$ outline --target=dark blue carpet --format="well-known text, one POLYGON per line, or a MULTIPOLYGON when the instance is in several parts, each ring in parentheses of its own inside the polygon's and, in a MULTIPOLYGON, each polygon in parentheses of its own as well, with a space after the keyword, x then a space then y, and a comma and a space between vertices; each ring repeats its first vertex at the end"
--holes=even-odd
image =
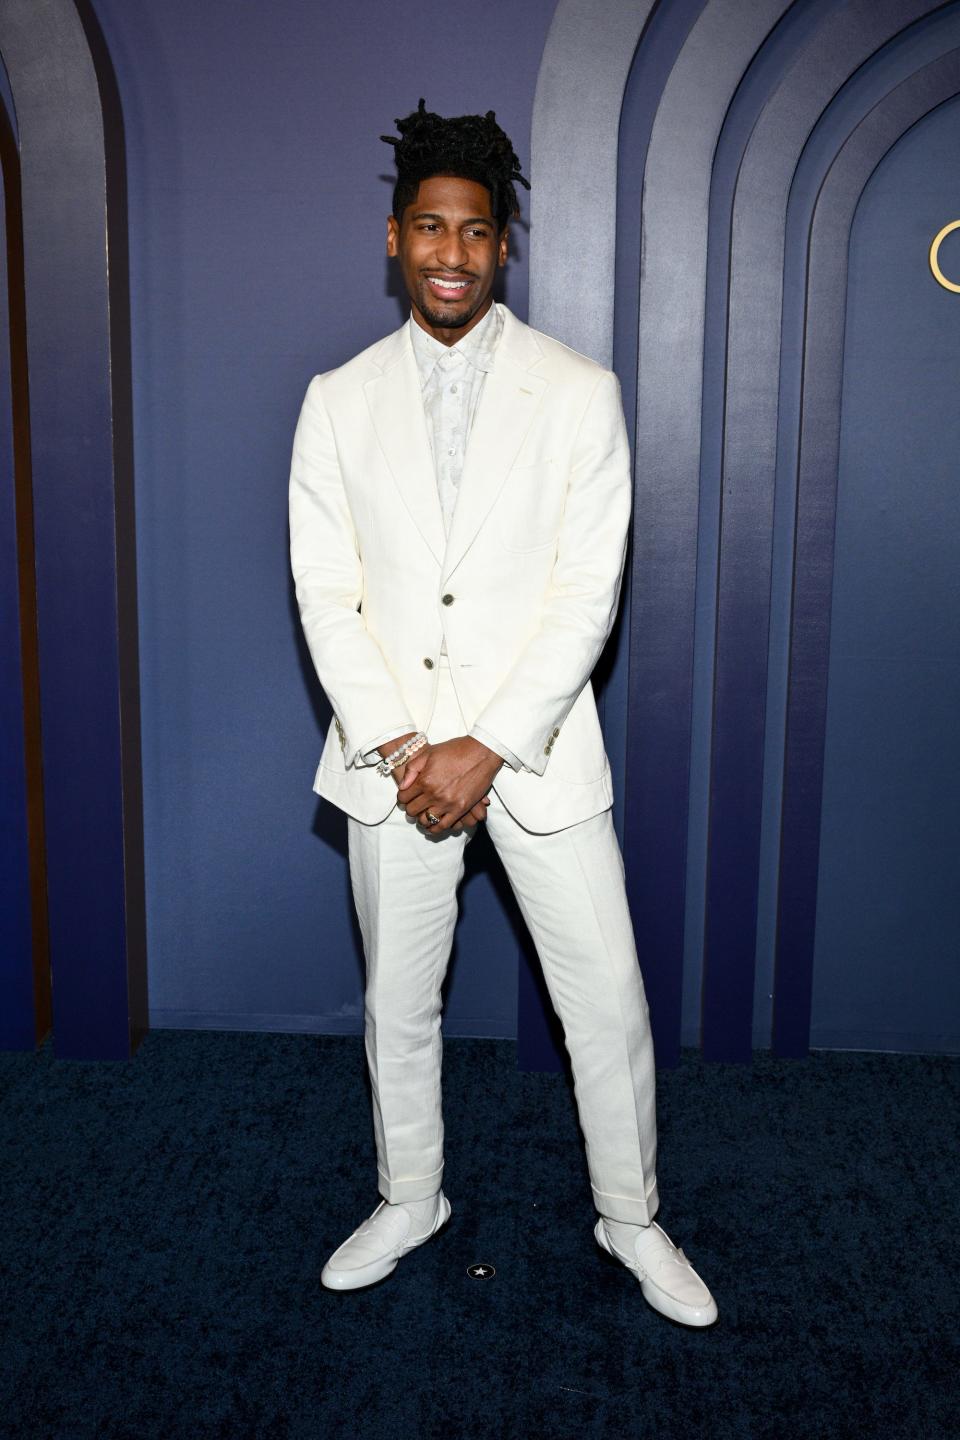
POLYGON ((758 1056, 752 1068, 704 1063, 693 1051, 659 1077, 661 1222, 715 1291, 719 1323, 702 1333, 671 1324, 647 1307, 631 1275, 603 1261, 590 1232, 594 1218, 570 1090, 564 1076, 518 1074, 510 1041, 447 1040, 444 1071, 450 1225, 374 1290, 333 1296, 318 1284, 325 1257, 378 1202, 361 1040, 352 1038, 154 1031, 129 1064, 57 1061, 51 1053, 0 1056, 0 1431, 12 1440, 176 1440, 467 1437, 710 1437, 953 1440, 958 1425, 957 1150, 960 1059, 821 1052, 799 1063, 758 1056), (475 1281, 465 1271, 476 1260, 496 1265, 495 1280, 475 1281))

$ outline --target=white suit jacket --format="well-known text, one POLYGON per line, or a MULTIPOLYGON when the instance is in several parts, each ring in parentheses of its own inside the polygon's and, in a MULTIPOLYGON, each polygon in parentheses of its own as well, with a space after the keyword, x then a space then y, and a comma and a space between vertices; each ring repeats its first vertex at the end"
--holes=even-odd
POLYGON ((429 732, 438 681, 438 657, 444 636, 466 731, 476 722, 522 759, 524 770, 501 766, 492 787, 517 821, 534 832, 560 830, 612 804, 611 778, 590 678, 615 618, 622 579, 631 505, 631 467, 619 385, 614 373, 522 322, 504 305, 504 328, 474 418, 449 537, 445 536, 416 363, 406 323, 338 368, 314 377, 307 388, 293 442, 289 495, 291 565, 305 638, 333 715, 312 788, 361 822, 379 823, 396 804, 396 783, 361 758, 373 739, 396 725, 429 732))

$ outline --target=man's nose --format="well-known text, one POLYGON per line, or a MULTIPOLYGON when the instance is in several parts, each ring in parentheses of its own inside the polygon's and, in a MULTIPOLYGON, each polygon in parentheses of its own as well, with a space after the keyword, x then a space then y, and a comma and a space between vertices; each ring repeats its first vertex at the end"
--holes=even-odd
POLYGON ((458 269, 466 263, 468 254, 466 246, 458 232, 449 232, 438 241, 437 250, 437 258, 441 265, 450 269, 458 269))

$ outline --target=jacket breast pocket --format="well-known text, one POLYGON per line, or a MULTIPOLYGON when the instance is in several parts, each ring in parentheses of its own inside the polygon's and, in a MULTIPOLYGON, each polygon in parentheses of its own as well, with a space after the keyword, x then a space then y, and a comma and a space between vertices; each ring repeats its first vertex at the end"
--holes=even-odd
POLYGON ((511 552, 520 554, 543 550, 555 543, 561 519, 563 504, 563 488, 559 461, 549 459, 529 465, 516 466, 511 469, 497 502, 499 535, 504 548, 511 552))

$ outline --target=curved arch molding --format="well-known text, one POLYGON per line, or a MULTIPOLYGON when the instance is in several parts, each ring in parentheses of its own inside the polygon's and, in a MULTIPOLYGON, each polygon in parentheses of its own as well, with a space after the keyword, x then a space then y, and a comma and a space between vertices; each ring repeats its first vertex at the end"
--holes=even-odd
MULTIPOLYGON (((656 0, 612 0, 604 7, 602 24, 598 24, 595 0, 557 0, 538 73, 531 128, 530 263, 529 312, 531 323, 608 367, 612 362, 614 333, 614 276, 616 249, 617 139, 623 95, 638 40, 656 6, 656 0), (596 279, 589 304, 582 289, 585 239, 589 241, 590 267, 596 279)), ((522 959, 518 969, 518 1064, 523 1069, 562 1070, 562 1042, 549 1008, 543 980, 522 959)))
POLYGON ((641 286, 637 327, 636 424, 629 658, 624 856, 633 919, 642 942, 643 965, 659 1063, 672 1065, 679 1059, 685 938, 686 887, 700 494, 701 417, 709 220, 714 161, 721 130, 747 66, 789 6, 789 0, 713 0, 694 24, 664 86, 651 133, 643 179, 641 286))
POLYGON ((944 54, 897 85, 859 124, 838 152, 820 192, 811 230, 804 344, 791 652, 781 836, 773 1045, 782 1056, 807 1053, 810 1023, 827 697, 827 682, 840 433, 844 327, 850 233, 859 199, 874 170, 905 132, 936 107, 960 93, 960 47, 944 54))
POLYGON ((768 662, 786 215, 791 184, 804 147, 820 115, 850 77, 895 35, 940 7, 929 0, 857 0, 826 16, 766 104, 750 136, 739 171, 732 216, 724 394, 720 529, 703 986, 703 1052, 709 1059, 749 1060, 752 1040, 768 662))
MULTIPOLYGON (((701 429, 707 277, 717 232, 729 229, 730 247, 719 378, 716 625, 706 845, 702 1045, 709 1059, 748 1060, 752 1043, 781 333, 787 207, 797 166, 816 122, 851 77, 906 28, 943 7, 928 0, 856 0, 844 6, 709 0, 681 44, 660 96, 643 173, 641 282, 639 288, 636 454, 624 854, 660 1064, 678 1059, 697 547, 704 539, 698 511, 710 462, 701 429), (748 103, 757 109, 734 154, 727 213, 710 210, 721 128, 748 103)), ((602 297, 613 292, 614 259, 608 238, 616 223, 612 109, 623 100, 625 51, 644 44, 654 11, 651 5, 611 4, 609 34, 585 23, 585 4, 560 1, 547 43, 534 111, 532 150, 531 322, 610 365, 614 324, 602 297), (589 289, 580 285, 583 235, 601 236, 589 289), (584 125, 584 93, 605 91, 591 126, 584 125), (576 207, 561 227, 548 218, 561 200, 576 207), (571 146, 568 135, 577 124, 592 131, 571 146)), ((817 704, 797 667, 791 677, 790 726, 805 759, 801 805, 788 753, 782 891, 774 1043, 782 1053, 802 1053, 810 1009, 784 1028, 784 1018, 809 984, 801 919, 814 899, 790 848, 815 845, 821 787, 809 770, 817 755, 817 704)), ((822 571, 826 534, 808 537, 822 571)), ((811 626, 802 608, 794 623, 811 626)))
POLYGON ((35 577, 30 466, 19 154, 4 95, 0 100, 0 160, 3 172, 4 272, 0 279, 0 334, 9 335, 9 345, 0 346, 0 454, 0 474, 10 479, 0 487, 0 753, 3 757, 3 782, 0 794, 0 1049, 32 1049, 45 1038, 51 1024, 51 996, 45 891, 35 577))
POLYGON ((147 1025, 147 1012, 134 516, 133 511, 129 322, 123 134, 119 100, 105 47, 87 0, 5 0, 0 9, 0 48, 16 109, 21 168, 36 561, 49 928, 55 1052, 61 1057, 128 1057, 147 1025))
POLYGON ((657 0, 607 0, 599 24, 596 0, 558 0, 538 72, 531 131, 531 215, 529 313, 533 324, 608 367, 611 363, 613 344, 617 139, 624 90, 636 46, 657 0), (599 283, 592 284, 589 304, 582 289, 584 242, 589 237, 589 263, 599 283))

